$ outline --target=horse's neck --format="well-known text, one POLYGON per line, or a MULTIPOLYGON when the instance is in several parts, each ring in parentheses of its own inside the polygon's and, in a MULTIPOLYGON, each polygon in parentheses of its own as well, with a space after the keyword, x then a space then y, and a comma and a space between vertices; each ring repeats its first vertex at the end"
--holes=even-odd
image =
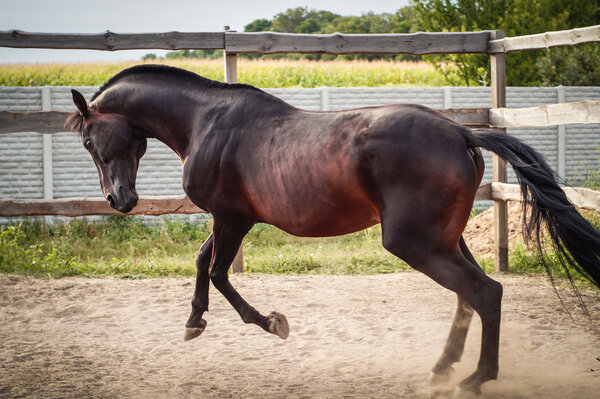
POLYGON ((141 96, 136 92, 129 92, 128 87, 121 91, 121 95, 112 98, 112 107, 123 113, 147 138, 154 138, 169 146, 183 161, 188 155, 194 121, 202 117, 202 113, 209 112, 212 104, 208 96, 191 96, 184 90, 175 89, 165 91, 165 87, 150 87, 145 95, 141 96))
MULTIPOLYGON (((216 113, 225 112, 214 108, 223 108, 223 103, 231 103, 226 99, 234 96, 242 96, 266 103, 263 109, 274 111, 288 109, 288 105, 275 98, 260 92, 247 89, 229 89, 194 87, 185 87, 175 84, 171 89, 152 84, 142 89, 147 91, 142 97, 139 92, 140 88, 126 83, 115 91, 109 98, 116 103, 113 106, 133 121, 147 137, 157 139, 171 148, 184 160, 188 156, 190 146, 193 140, 207 133, 198 129, 197 122, 214 118, 216 113)), ((245 113, 243 117, 251 119, 258 116, 245 113)), ((232 110, 233 105, 224 108, 228 111, 232 110)))

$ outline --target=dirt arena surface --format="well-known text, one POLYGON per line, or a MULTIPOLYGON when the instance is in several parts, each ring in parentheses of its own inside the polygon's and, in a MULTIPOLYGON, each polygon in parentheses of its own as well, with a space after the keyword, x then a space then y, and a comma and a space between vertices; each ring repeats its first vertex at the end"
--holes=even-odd
MULTIPOLYGON (((205 317, 209 323, 203 335, 187 343, 182 340, 194 279, 163 279, 129 280, 71 278, 56 280, 0 275, 0 397, 77 398, 170 398, 174 397, 223 398, 416 398, 427 397, 426 376, 442 349, 454 311, 456 297, 417 272, 370 276, 301 276, 233 275, 232 282, 247 300, 264 313, 276 310, 287 315, 292 332, 285 341, 252 325, 244 325, 229 304, 211 287, 211 310, 205 317)), ((485 384, 483 398, 597 398, 600 391, 600 334, 590 327, 568 292, 563 293, 577 324, 571 321, 544 278, 497 277, 505 286, 499 380, 485 384)), ((454 383, 474 370, 479 350, 480 321, 476 316, 472 324, 463 361, 456 366, 454 383)), ((597 329, 599 325, 600 298, 596 294, 585 296, 597 329)))

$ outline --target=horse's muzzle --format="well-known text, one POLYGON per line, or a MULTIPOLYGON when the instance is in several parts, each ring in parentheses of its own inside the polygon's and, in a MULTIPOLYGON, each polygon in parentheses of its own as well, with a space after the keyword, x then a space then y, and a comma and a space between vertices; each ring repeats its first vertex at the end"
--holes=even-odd
POLYGON ((130 212, 137 204, 139 197, 135 191, 128 192, 127 194, 124 194, 122 189, 119 191, 121 195, 116 195, 112 193, 107 195, 106 198, 109 202, 110 206, 114 209, 120 211, 118 212, 126 213, 130 212))

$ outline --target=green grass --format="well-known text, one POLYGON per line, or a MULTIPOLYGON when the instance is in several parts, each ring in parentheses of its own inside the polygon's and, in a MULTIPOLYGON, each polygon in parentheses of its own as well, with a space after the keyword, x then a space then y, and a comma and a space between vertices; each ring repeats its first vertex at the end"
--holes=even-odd
MULTIPOLYGON (((240 83, 245 83, 264 88, 286 88, 293 87, 310 88, 327 86, 332 87, 430 86, 445 86, 447 82, 442 75, 431 65, 423 62, 359 61, 258 60, 239 59, 238 64, 238 79, 240 83)), ((100 86, 118 72, 133 65, 147 63, 146 60, 113 63, 43 64, 0 64, 0 86, 27 86, 31 83, 36 86, 100 86)), ((187 69, 211 79, 224 80, 223 63, 222 59, 208 60, 187 60, 153 60, 149 63, 158 63, 187 69)))
MULTIPOLYGON (((72 219, 67 223, 47 226, 38 222, 25 222, 0 228, 0 273, 45 276, 53 278, 78 275, 92 277, 142 278, 147 277, 195 277, 195 258, 200 247, 211 231, 211 222, 191 222, 186 218, 161 218, 155 223, 146 223, 141 218, 132 216, 111 216, 103 218, 98 222, 91 222, 85 219, 72 219)), ((353 234, 327 238, 302 238, 289 235, 272 226, 260 224, 254 227, 244 240, 244 259, 246 271, 251 273, 286 274, 361 274, 390 273, 410 270, 409 266, 386 251, 381 244, 381 227, 377 226, 353 234)), ((523 247, 516 246, 510 249, 509 262, 512 274, 545 275, 545 270, 540 264, 538 257, 523 247)), ((555 277, 562 278, 566 275, 559 264, 556 254, 550 251, 547 259, 555 277)), ((492 258, 479 258, 478 261, 487 273, 493 272, 494 266, 492 258)), ((586 212, 586 216, 596 225, 600 225, 600 220, 595 212, 586 212)), ((584 280, 572 272, 578 284, 584 280)))
MULTIPOLYGON (((148 224, 136 217, 114 216, 104 218, 99 222, 93 223, 83 219, 74 219, 64 224, 47 227, 39 223, 24 223, 3 227, 0 231, 0 272, 55 277, 79 275, 92 277, 97 276, 113 276, 125 278, 195 276, 195 255, 210 232, 211 223, 194 223, 181 219, 162 219, 154 224, 148 224)), ((271 226, 261 224, 254 227, 244 241, 244 259, 247 272, 298 274, 316 273, 323 274, 362 274, 385 273, 407 270, 408 266, 384 250, 380 243, 380 228, 376 227, 357 233, 338 237, 315 239, 293 237, 271 226)))
POLYGON ((386 251, 381 244, 381 229, 379 225, 357 233, 336 237, 307 239, 291 236, 271 226, 261 224, 254 227, 244 241, 244 260, 248 271, 253 272, 285 274, 364 274, 387 273, 409 270, 409 266, 386 251))

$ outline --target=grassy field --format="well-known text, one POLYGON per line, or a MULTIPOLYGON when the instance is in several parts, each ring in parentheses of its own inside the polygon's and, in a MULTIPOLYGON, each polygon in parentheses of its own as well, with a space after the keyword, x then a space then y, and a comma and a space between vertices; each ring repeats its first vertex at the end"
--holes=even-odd
MULTIPOLYGON (((238 81, 265 88, 282 88, 297 87, 308 88, 328 86, 333 87, 431 86, 443 86, 447 84, 443 77, 432 65, 425 63, 374 61, 327 61, 323 62, 303 60, 257 60, 239 59, 238 64, 238 81)), ((29 86, 31 81, 34 86, 100 86, 118 72, 133 65, 146 63, 143 60, 115 63, 40 64, 0 64, 0 86, 29 86)), ((159 59, 146 62, 163 64, 187 69, 211 79, 224 80, 223 59, 208 60, 165 60, 159 59)))

